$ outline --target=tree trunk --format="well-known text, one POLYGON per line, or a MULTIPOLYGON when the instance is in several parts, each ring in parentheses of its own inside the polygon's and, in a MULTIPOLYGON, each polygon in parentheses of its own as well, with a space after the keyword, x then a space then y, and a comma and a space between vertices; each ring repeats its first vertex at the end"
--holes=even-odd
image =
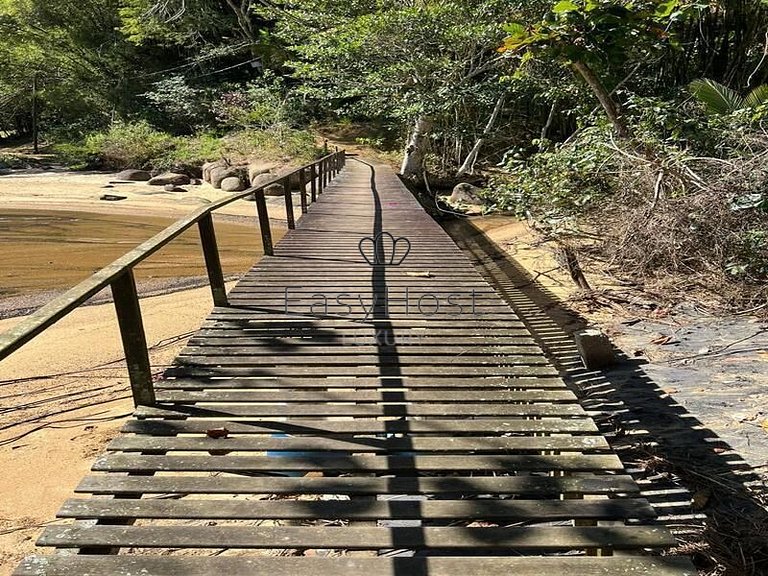
POLYGON ((403 177, 418 179, 422 178, 424 169, 423 165, 426 145, 426 135, 432 125, 426 117, 418 117, 410 136, 408 144, 405 150, 400 173, 403 177))
POLYGON ((465 159, 462 165, 458 170, 456 176, 460 177, 466 174, 473 172, 475 163, 479 154, 481 148, 496 122, 503 108, 505 95, 501 95, 496 103, 493 111, 488 121, 480 138, 478 138, 474 146, 465 159))
POLYGON ((557 109, 558 100, 552 102, 548 116, 546 121, 542 129, 540 134, 539 145, 539 151, 542 151, 546 148, 545 143, 548 137, 549 131, 554 120, 557 109))
POLYGON ((579 73, 593 91, 614 127, 618 136, 622 138, 627 138, 630 134, 629 130, 620 114, 618 106, 595 73, 585 62, 577 61, 571 65, 579 73))

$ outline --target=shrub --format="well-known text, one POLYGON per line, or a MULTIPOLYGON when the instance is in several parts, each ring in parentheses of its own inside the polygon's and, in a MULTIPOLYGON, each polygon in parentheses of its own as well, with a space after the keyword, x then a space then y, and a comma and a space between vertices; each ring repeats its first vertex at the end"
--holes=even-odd
POLYGON ((596 201, 610 193, 612 183, 610 175, 611 152, 604 146, 609 128, 593 127, 584 130, 572 140, 548 150, 524 158, 524 150, 512 154, 506 165, 508 172, 505 176, 494 178, 491 183, 491 194, 496 208, 522 215, 532 211, 538 215, 558 217, 573 215, 593 207, 596 201))
POLYGON ((221 158, 223 154, 222 141, 216 134, 209 132, 204 132, 191 136, 173 137, 173 146, 169 147, 164 153, 153 161, 153 167, 159 170, 184 170, 193 167, 197 170, 206 162, 212 161, 221 158))
POLYGON ((174 136, 158 131, 145 122, 113 124, 106 132, 91 133, 79 142, 62 142, 54 145, 54 150, 62 161, 74 169, 96 168, 118 170, 126 168, 139 168, 143 169, 197 171, 203 163, 225 157, 237 161, 255 157, 267 160, 295 161, 307 161, 316 157, 320 153, 310 132, 280 126, 259 130, 254 129, 237 131, 222 138, 211 132, 202 132, 193 136, 174 136))
POLYGON ((281 160, 296 159, 302 161, 308 161, 317 157, 320 151, 311 133, 301 130, 280 127, 264 130, 243 130, 222 138, 222 149, 223 155, 245 157, 256 155, 265 160, 281 160))
POLYGON ((119 122, 112 125, 107 131, 89 134, 81 142, 71 143, 59 143, 54 145, 54 151, 69 165, 74 168, 98 168, 113 169, 136 168, 149 169, 154 165, 154 161, 164 155, 174 142, 172 136, 156 130, 143 120, 136 122, 119 122))
POLYGON ((527 156, 522 149, 507 162, 508 174, 492 179, 491 195, 497 207, 534 218, 551 236, 568 236, 570 243, 595 256, 612 275, 627 278, 642 286, 655 284, 656 288, 688 298, 691 289, 706 291, 731 308, 744 309, 764 300, 768 292, 768 169, 764 160, 768 155, 768 133, 762 128, 764 110, 739 111, 726 115, 705 116, 699 108, 645 98, 627 98, 625 107, 633 129, 632 139, 614 139, 608 126, 583 129, 566 142, 527 156))
POLYGON ((186 133, 210 124, 213 120, 210 110, 209 102, 212 98, 212 90, 190 86, 183 76, 177 75, 159 81, 152 84, 153 90, 141 95, 149 101, 161 114, 157 118, 158 125, 174 130, 186 133))
POLYGON ((304 118, 301 102, 292 91, 287 88, 282 78, 267 73, 263 78, 244 87, 239 87, 223 92, 211 106, 211 110, 219 123, 227 128, 251 130, 255 129, 270 130, 275 128, 294 127, 298 126, 304 118))

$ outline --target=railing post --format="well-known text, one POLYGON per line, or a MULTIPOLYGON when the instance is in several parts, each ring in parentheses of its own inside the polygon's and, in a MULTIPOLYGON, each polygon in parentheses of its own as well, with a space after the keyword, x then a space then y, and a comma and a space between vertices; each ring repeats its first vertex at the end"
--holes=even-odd
POLYGON ((111 283, 111 287, 122 341, 129 374, 129 378, 135 405, 152 406, 156 403, 151 368, 137 291, 132 269, 129 268, 111 283))
POLYGON ((288 228, 292 230, 295 229, 295 220, 294 216, 292 198, 290 182, 290 176, 283 178, 282 182, 284 190, 285 201, 285 205, 288 228))
POLYGON ((268 256, 274 255, 268 212, 263 188, 259 188, 254 191, 253 195, 255 200, 259 221, 260 230, 262 238, 264 254, 268 256))
POLYGON ((209 212, 198 221, 198 225, 204 257, 211 290, 214 304, 215 306, 224 307, 228 305, 228 302, 220 258, 212 216, 209 212))
POLYGON ((301 168, 299 172, 299 180, 301 199, 301 206, 302 214, 306 214, 308 210, 307 202, 306 185, 306 178, 305 169, 301 168))
POLYGON ((310 168, 310 177, 311 199, 312 203, 316 202, 317 198, 317 174, 316 165, 312 164, 310 168))
POLYGON ((318 171, 318 194, 321 195, 324 190, 324 161, 321 160, 317 165, 318 171))

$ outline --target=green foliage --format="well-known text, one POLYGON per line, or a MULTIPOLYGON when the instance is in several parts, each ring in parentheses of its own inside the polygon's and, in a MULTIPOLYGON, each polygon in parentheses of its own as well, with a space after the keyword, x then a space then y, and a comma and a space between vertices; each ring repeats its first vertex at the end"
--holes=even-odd
POLYGON ((320 154, 320 150, 311 134, 307 131, 281 127, 263 130, 245 130, 237 132, 223 138, 222 143, 224 155, 255 156, 264 160, 291 160, 308 161, 315 158, 320 154))
POLYGON ((124 0, 119 10, 121 25, 120 30, 130 42, 139 45, 183 45, 228 30, 237 25, 232 15, 222 10, 218 3, 207 0, 186 0, 182 3, 171 1, 159 3, 153 0, 124 0))
POLYGON ((93 123, 104 122, 108 119, 110 111, 128 104, 133 94, 124 82, 133 51, 116 29, 119 25, 117 14, 118 0, 83 0, 75 3, 58 1, 26 0, 19 2, 4 0, 0 3, 0 128, 25 136, 31 132, 31 107, 33 82, 37 83, 38 108, 42 111, 42 123, 47 126, 64 125, 90 117, 96 118, 93 123))
POLYGON ((690 7, 679 0, 563 0, 556 3, 542 20, 532 23, 512 22, 506 26, 507 36, 500 50, 512 52, 523 51, 547 51, 549 56, 568 62, 582 61, 599 66, 622 61, 643 51, 675 40, 668 33, 669 23, 687 17, 690 7))
POLYGON ((211 123, 210 102, 212 98, 212 90, 194 87, 189 84, 182 75, 174 75, 165 79, 152 83, 152 90, 142 95, 148 101, 161 113, 162 120, 165 126, 182 131, 193 131, 211 123))
POLYGON ((564 144, 556 145, 553 149, 533 154, 526 158, 521 150, 507 162, 507 175, 494 179, 491 186, 493 199, 497 208, 524 216, 532 211, 546 219, 567 217, 586 211, 611 192, 610 163, 610 152, 605 145, 609 133, 606 126, 588 128, 580 133, 578 137, 564 144))
POLYGON ((603 59, 614 61, 624 59, 648 41, 656 42, 669 38, 664 25, 671 19, 679 18, 682 14, 678 0, 654 0, 617 2, 613 0, 564 0, 555 4, 548 15, 542 20, 533 24, 511 23, 506 26, 507 36, 501 50, 514 52, 523 49, 548 49, 553 56, 568 61, 586 61, 599 62, 603 59))
POLYGON ((503 36, 500 26, 508 14, 510 4, 496 0, 477 0, 470 2, 426 2, 410 5, 394 2, 355 2, 351 4, 312 0, 293 3, 285 8, 289 15, 279 20, 277 32, 294 57, 289 63, 302 83, 301 90, 307 97, 340 115, 359 115, 371 118, 391 118, 406 126, 417 116, 430 116, 438 129, 444 119, 446 124, 455 122, 455 115, 460 109, 465 114, 479 105, 482 110, 480 117, 488 115, 501 89, 495 51, 503 36))
POLYGON ((157 130, 144 121, 115 123, 107 131, 91 133, 78 142, 61 142, 54 145, 54 150, 61 160, 76 169, 90 168, 113 169, 136 168, 162 170, 181 168, 199 167, 205 162, 221 158, 242 159, 253 157, 269 160, 292 161, 305 161, 315 158, 319 151, 310 132, 286 128, 263 130, 243 130, 234 132, 223 137, 211 132, 201 132, 192 136, 174 136, 157 130))
POLYGON ((211 110, 220 126, 232 129, 258 129, 265 130, 283 127, 295 127, 303 124, 304 114, 298 95, 288 88, 284 80, 271 73, 267 73, 262 78, 242 86, 223 91, 211 104, 211 110))
MULTIPOLYGON (((748 228, 739 238, 739 244, 737 253, 729 258, 725 264, 725 272, 736 280, 746 281, 765 280, 768 276, 768 228, 748 228)), ((763 200, 763 212, 768 214, 768 200, 763 200)))
POLYGON ((62 143, 54 146, 54 150, 69 163, 76 166, 95 166, 112 169, 133 168, 150 168, 154 160, 162 156, 173 145, 173 139, 168 135, 156 130, 144 121, 129 123, 120 122, 113 125, 105 132, 94 133, 87 136, 80 144, 62 143))

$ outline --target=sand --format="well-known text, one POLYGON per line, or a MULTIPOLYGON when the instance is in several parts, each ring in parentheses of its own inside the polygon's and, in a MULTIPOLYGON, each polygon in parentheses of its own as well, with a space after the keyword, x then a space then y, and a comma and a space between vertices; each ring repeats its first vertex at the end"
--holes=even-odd
MULTIPOLYGON (((34 541, 41 525, 53 521, 57 510, 87 472, 93 459, 116 433, 132 409, 132 403, 117 329, 112 306, 106 304, 81 308, 0 363, 0 429, 0 482, 0 574, 9 574, 19 560, 34 551, 34 541), (45 378, 39 376, 75 372, 71 375, 45 378), (36 379, 13 382, 25 378, 36 379)), ((183 344, 178 338, 198 328, 212 306, 210 293, 206 287, 143 299, 142 306, 148 342, 151 347, 170 339, 172 344, 151 350, 152 369, 161 370, 177 355, 183 344)), ((20 319, 0 320, 0 332, 9 328, 20 319)))
MULTIPOLYGON (((0 363, 0 497, 0 575, 10 574, 20 559, 35 551, 34 543, 42 525, 54 521, 57 510, 87 472, 95 455, 103 451, 133 408, 112 304, 83 306, 0 363)), ((0 308, 8 312, 38 305, 128 251, 174 221, 225 194, 207 185, 188 187, 189 193, 166 193, 142 184, 117 185, 112 189, 101 188, 110 180, 110 174, 25 171, 0 176, 0 293, 0 308), (105 203, 97 198, 104 193, 126 195, 126 201, 105 203)), ((141 302, 153 370, 162 371, 180 351, 188 334, 198 328, 213 306, 208 287, 143 298, 141 302)), ((255 226, 253 202, 239 201, 225 208, 215 222, 225 271, 230 276, 245 272, 261 254, 259 233, 255 226)), ((160 253, 136 272, 142 293, 170 291, 204 274, 195 230, 167 251, 160 253)), ((268 199, 273 234, 277 240, 284 233, 285 209, 281 198, 268 199)), ((20 317, 0 320, 0 333, 21 321, 20 317)))

